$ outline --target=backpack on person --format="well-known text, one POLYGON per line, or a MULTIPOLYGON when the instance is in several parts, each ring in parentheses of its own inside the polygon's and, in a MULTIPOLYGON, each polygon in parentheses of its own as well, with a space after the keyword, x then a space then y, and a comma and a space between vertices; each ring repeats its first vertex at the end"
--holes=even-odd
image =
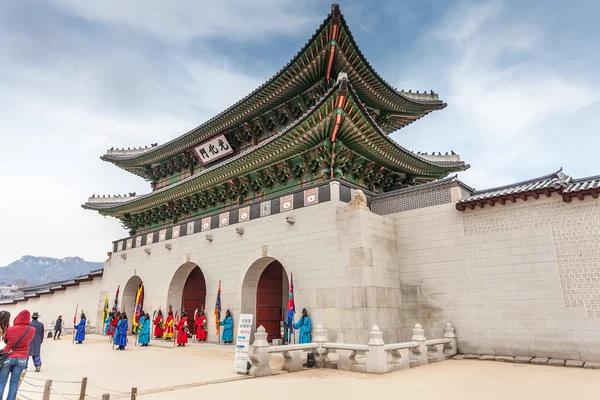
POLYGON ((31 329, 31 327, 28 327, 24 334, 22 335, 14 345, 12 345, 8 352, 4 352, 4 349, 0 354, 0 369, 2 368, 5 362, 13 351, 13 349, 19 345, 21 341, 25 338, 31 329))

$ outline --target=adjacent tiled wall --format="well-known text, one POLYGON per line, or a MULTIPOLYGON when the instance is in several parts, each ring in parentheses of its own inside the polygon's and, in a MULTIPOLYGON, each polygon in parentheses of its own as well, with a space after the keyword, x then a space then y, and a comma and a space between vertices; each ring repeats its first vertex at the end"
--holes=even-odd
POLYGON ((374 200, 371 205, 372 212, 381 215, 385 215, 410 210, 428 207, 436 205, 451 203, 451 198, 450 185, 432 187, 430 190, 421 190, 405 193, 400 193, 396 195, 383 196, 374 200))
POLYGON ((399 272, 403 301, 405 330, 418 322, 430 328, 428 334, 437 336, 442 333, 435 329, 448 319, 456 326, 460 352, 485 354, 547 356, 561 358, 600 361, 600 320, 586 310, 586 302, 574 304, 570 301, 589 299, 591 306, 598 303, 597 281, 598 277, 598 234, 592 227, 598 227, 599 200, 591 199, 560 204, 559 196, 506 204, 458 213, 453 203, 394 214, 398 246, 399 272), (566 307, 564 298, 570 302, 566 307))
POLYGON ((60 314, 70 333, 72 328, 72 320, 77 306, 78 311, 77 315, 78 321, 81 311, 85 312, 87 318, 90 322, 92 329, 96 328, 98 323, 101 319, 100 315, 106 294, 106 292, 102 292, 103 283, 101 277, 99 277, 87 282, 83 282, 76 286, 71 286, 55 292, 51 294, 46 294, 36 298, 31 298, 26 301, 20 301, 16 303, 6 303, 0 304, 0 310, 5 310, 11 312, 11 324, 17 314, 23 310, 29 310, 30 313, 37 312, 41 315, 39 319, 44 324, 47 331, 52 331, 54 327, 54 323, 60 314))

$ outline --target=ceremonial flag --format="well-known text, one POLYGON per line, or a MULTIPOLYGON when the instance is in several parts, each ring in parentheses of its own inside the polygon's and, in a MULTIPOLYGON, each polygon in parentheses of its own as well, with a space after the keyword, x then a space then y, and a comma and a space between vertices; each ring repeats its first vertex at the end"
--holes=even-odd
MULTIPOLYGON (((103 328, 106 328, 105 327, 106 321, 109 311, 109 301, 108 292, 107 292, 104 305, 102 317, 103 324, 103 328)), ((103 330, 104 333, 104 329, 103 330)))
POLYGON ((113 315, 111 319, 111 323, 114 319, 115 321, 118 317, 118 311, 119 297, 120 285, 119 285, 116 292, 115 299, 112 309, 112 313, 113 315))
POLYGON ((294 291, 293 278, 293 274, 291 274, 290 284, 289 291, 289 295, 287 313, 287 323, 290 334, 293 334, 293 320, 295 313, 294 291))
POLYGON ((220 325, 221 305, 221 281, 219 281, 218 292, 217 292, 215 308, 214 313, 215 317, 216 331, 217 335, 219 334, 220 330, 220 325))
POLYGON ((137 293, 136 298, 135 309, 133 321, 133 332, 137 332, 141 315, 144 295, 144 288, 143 283, 140 283, 137 293))

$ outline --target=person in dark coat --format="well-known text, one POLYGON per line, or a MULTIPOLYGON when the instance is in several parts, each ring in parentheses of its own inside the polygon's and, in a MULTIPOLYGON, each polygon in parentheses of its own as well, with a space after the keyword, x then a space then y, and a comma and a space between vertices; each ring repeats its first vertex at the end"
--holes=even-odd
POLYGON ((28 356, 32 357, 34 364, 36 373, 40 371, 42 363, 40 355, 41 355, 41 345, 43 341, 44 337, 44 324, 38 321, 39 315, 36 311, 32 315, 32 320, 30 326, 35 329, 35 334, 30 344, 28 356))
POLYGON ((54 340, 60 339, 60 334, 61 336, 63 322, 62 317, 60 314, 54 326, 54 340))

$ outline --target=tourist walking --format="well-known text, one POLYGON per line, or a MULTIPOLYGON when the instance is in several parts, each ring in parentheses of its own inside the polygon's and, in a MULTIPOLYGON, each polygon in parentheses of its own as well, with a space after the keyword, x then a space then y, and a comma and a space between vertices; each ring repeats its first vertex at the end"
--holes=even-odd
POLYGON ((0 398, 4 398, 4 389, 9 381, 9 388, 7 400, 16 400, 18 386, 21 375, 27 364, 30 343, 34 336, 36 331, 30 325, 30 311, 24 310, 17 315, 14 322, 14 326, 8 328, 4 334, 4 341, 6 345, 2 352, 9 354, 1 367, 0 372, 0 398))
POLYGON ((114 343, 118 346, 117 350, 125 350, 127 343, 128 322, 126 313, 122 313, 119 321, 117 325, 115 334, 114 339, 114 343))
POLYGON ((85 339, 86 317, 84 313, 82 311, 80 318, 80 322, 76 325, 74 327, 76 330, 75 340, 76 344, 82 344, 85 339))
POLYGON ((164 336, 165 340, 171 340, 173 337, 174 323, 174 319, 172 310, 168 310, 168 316, 163 326, 164 332, 164 336))
POLYGON ((33 339, 30 344, 28 355, 30 357, 32 357, 36 372, 40 372, 42 363, 41 358, 41 345, 44 339, 44 324, 38 321, 39 315, 37 311, 32 314, 32 320, 30 326, 35 329, 35 333, 33 339))
POLYGON ((59 315, 54 327, 54 340, 59 340, 63 328, 63 324, 62 315, 59 315))
POLYGON ((158 310, 157 315, 153 322, 154 328, 154 338, 157 339, 162 337, 164 332, 163 331, 162 321, 163 319, 161 310, 158 310))
POLYGON ((200 317, 195 321, 195 330, 196 340, 202 342, 202 341, 206 341, 207 337, 207 333, 206 328, 207 321, 204 310, 203 309, 200 313, 200 317))
POLYGON ((233 339, 233 321, 230 310, 226 310, 226 316, 224 320, 220 322, 220 326, 224 326, 223 332, 222 335, 222 339, 223 343, 232 343, 233 339))
POLYGON ((182 316, 181 320, 178 323, 176 329, 177 327, 177 346, 180 347, 184 347, 188 342, 188 320, 186 312, 182 312, 181 316, 182 316))
POLYGON ((311 327, 312 329, 311 321, 307 313, 306 308, 302 308, 302 317, 298 322, 293 325, 295 329, 299 330, 299 337, 298 344, 308 343, 312 342, 311 341, 311 327))
POLYGON ((141 346, 146 347, 149 345, 150 338, 151 322, 150 317, 148 313, 146 313, 142 323, 142 318, 140 318, 140 328, 139 326, 140 331, 139 335, 138 342, 141 346))

